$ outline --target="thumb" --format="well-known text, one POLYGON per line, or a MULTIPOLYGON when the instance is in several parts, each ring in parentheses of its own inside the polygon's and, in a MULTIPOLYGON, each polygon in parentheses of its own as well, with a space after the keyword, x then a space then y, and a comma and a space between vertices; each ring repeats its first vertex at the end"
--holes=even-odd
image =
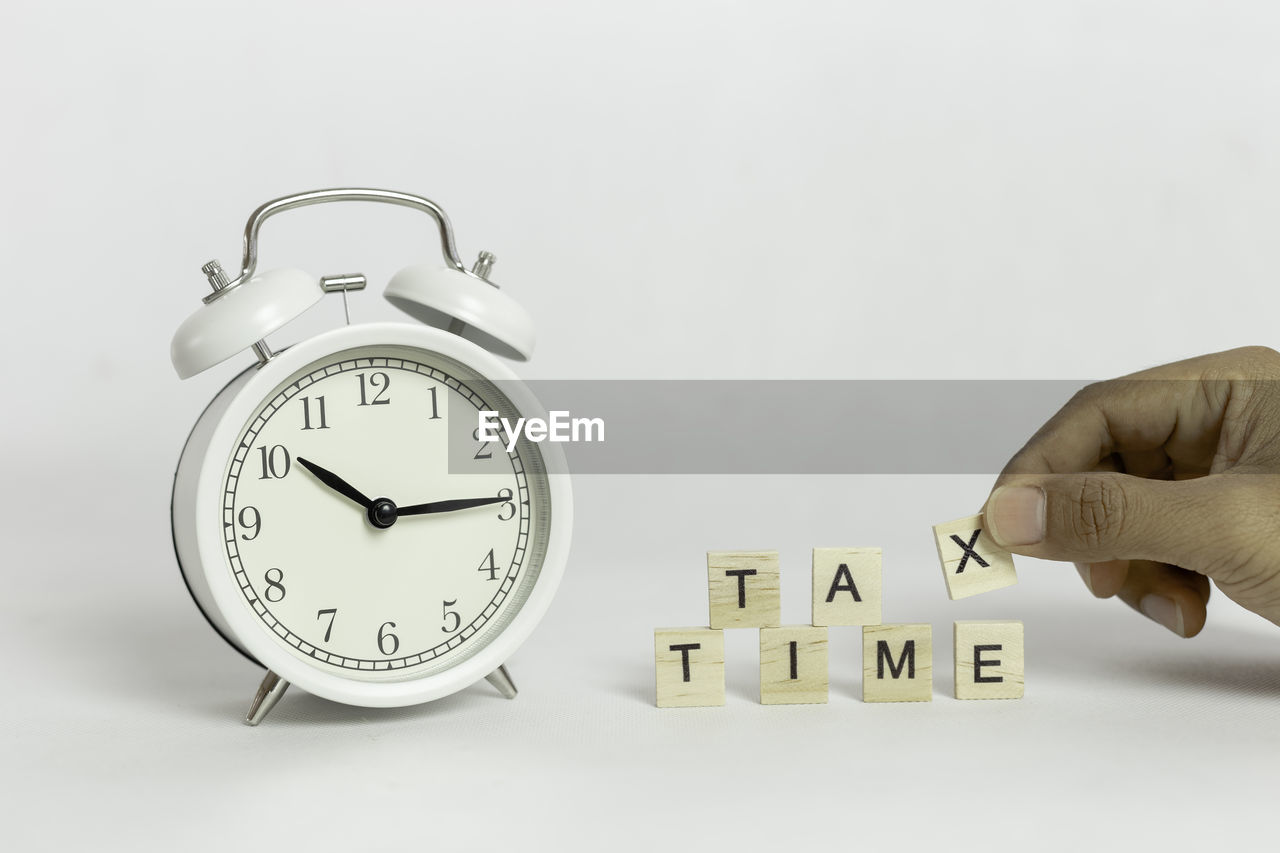
POLYGON ((1093 472, 1061 475, 1015 476, 992 492, 985 510, 985 520, 990 537, 1005 550, 1032 557, 1086 563, 1133 559, 1161 562, 1205 573, 1221 562, 1220 556, 1234 528, 1234 491, 1217 476, 1179 481, 1152 480, 1119 473, 1093 472))

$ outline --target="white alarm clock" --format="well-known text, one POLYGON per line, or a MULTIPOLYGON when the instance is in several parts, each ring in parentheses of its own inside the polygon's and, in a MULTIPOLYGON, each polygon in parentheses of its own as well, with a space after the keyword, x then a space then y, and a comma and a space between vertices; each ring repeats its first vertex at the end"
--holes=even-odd
POLYGON ((176 333, 170 354, 180 377, 187 378, 252 347, 259 362, 232 379, 200 416, 180 456, 172 496, 172 531, 180 570, 199 609, 227 642, 268 670, 245 722, 258 724, 291 683, 331 700, 364 706, 400 706, 436 699, 486 678, 510 699, 516 692, 504 664, 545 614, 565 567, 572 524, 571 489, 559 448, 522 438, 509 452, 503 444, 477 441, 478 412, 490 410, 510 419, 546 416, 530 392, 497 356, 526 359, 533 346, 532 324, 525 312, 487 279, 494 257, 484 252, 471 271, 458 258, 449 221, 437 204, 419 196, 383 190, 335 188, 276 199, 256 209, 247 222, 242 274, 230 282, 215 261, 203 268, 215 290, 176 333), (330 292, 362 289, 366 280, 358 274, 315 279, 295 268, 256 273, 258 230, 268 217, 293 207, 337 201, 385 202, 422 210, 436 221, 446 265, 412 265, 391 278, 385 297, 424 324, 383 323, 340 326, 275 353, 262 340, 330 292))

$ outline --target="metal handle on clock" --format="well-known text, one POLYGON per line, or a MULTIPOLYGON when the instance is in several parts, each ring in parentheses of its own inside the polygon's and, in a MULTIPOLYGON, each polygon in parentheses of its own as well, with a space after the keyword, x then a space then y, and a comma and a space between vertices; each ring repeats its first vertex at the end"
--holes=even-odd
POLYGON ((428 214, 436 221, 444 259, 449 267, 484 282, 491 284, 484 275, 488 266, 478 262, 476 271, 468 270, 458 254, 451 225, 447 216, 440 206, 425 197, 398 191, 363 188, 335 188, 300 193, 271 200, 258 207, 250 216, 244 231, 244 247, 241 271, 238 277, 224 284, 212 282, 216 290, 204 299, 211 302, 250 279, 256 271, 258 254, 259 231, 265 221, 276 214, 302 207, 326 203, 351 201, 385 203, 419 210, 428 214))

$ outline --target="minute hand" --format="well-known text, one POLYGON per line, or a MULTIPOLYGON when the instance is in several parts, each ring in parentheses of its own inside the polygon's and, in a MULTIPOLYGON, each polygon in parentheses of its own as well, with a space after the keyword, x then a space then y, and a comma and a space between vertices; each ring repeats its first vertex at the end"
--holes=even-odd
POLYGON ((486 497, 482 498, 473 498, 444 500, 397 508, 397 515, 401 516, 440 513, 449 512, 483 506, 507 502, 510 498, 496 497, 486 497))

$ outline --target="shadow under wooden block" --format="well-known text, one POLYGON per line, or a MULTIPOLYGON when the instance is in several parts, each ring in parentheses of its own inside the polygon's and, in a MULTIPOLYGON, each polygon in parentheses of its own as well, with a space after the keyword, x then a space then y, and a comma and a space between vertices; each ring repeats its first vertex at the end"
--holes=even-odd
POLYGON ((929 623, 863 626, 863 702, 899 702, 932 701, 932 629, 929 623))
POLYGON ((937 525, 933 527, 937 549, 950 599, 956 600, 1014 585, 1018 581, 1011 554, 1001 549, 990 538, 985 528, 983 516, 978 515, 937 525))
POLYGON ((775 627, 780 624, 780 573, 778 551, 758 551, 754 552, 707 552, 710 617, 709 623, 712 628, 775 627))
POLYGON ((828 702, 828 630, 824 627, 800 626, 788 626, 760 629, 760 704, 824 704, 828 702))
POLYGON ((655 651, 656 703, 660 708, 675 707, 719 706, 725 704, 724 650, 724 636, 721 630, 700 628, 655 629, 654 641, 655 651))
POLYGON ((955 699, 1021 699, 1024 694, 1024 627, 1021 621, 983 620, 971 620, 954 622, 955 674, 955 699))
POLYGON ((812 559, 812 625, 820 626, 876 625, 882 622, 882 552, 880 548, 814 548, 812 559))

